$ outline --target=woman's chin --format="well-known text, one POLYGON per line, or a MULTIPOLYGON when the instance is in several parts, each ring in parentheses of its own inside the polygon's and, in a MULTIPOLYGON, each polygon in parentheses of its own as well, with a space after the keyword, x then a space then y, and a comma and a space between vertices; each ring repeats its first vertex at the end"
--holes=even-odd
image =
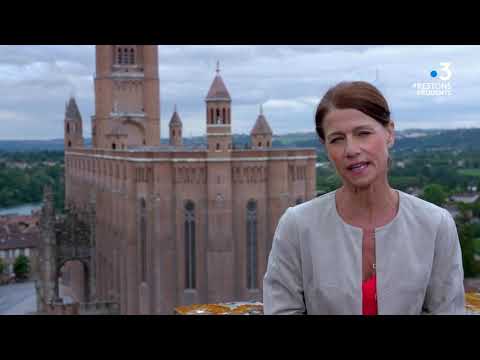
POLYGON ((373 179, 366 178, 360 179, 356 178, 358 179, 347 179, 344 183, 348 184, 350 188, 356 189, 359 190, 365 190, 371 187, 374 182, 373 179))

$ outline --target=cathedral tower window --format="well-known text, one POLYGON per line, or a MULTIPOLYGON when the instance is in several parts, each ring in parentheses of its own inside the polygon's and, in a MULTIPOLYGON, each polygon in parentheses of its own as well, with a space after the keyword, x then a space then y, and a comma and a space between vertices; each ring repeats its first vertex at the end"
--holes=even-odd
POLYGON ((185 206, 185 220, 184 227, 185 235, 184 233, 185 239, 185 289, 196 289, 196 262, 195 239, 195 206, 193 202, 189 200, 185 206))
POLYGON ((119 46, 118 48, 117 46, 116 57, 116 63, 119 65, 134 65, 136 62, 136 53, 135 48, 131 47, 123 47, 119 46))
POLYGON ((146 281, 147 254, 146 237, 146 230, 147 232, 146 225, 146 204, 145 199, 142 198, 140 201, 140 220, 139 224, 140 228, 140 243, 141 265, 141 275, 142 283, 146 281))
POLYGON ((130 59, 129 57, 130 62, 129 63, 133 65, 134 63, 135 65, 135 52, 133 48, 131 48, 130 51, 130 59))
POLYGON ((247 282, 247 289, 258 289, 257 274, 257 204, 255 200, 250 200, 247 204, 247 210, 246 208, 247 216, 247 282))

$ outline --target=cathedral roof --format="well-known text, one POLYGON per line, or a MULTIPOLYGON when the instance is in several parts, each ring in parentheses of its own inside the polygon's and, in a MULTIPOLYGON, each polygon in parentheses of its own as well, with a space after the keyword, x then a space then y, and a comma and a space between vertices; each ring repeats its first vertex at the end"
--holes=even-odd
POLYGON ((173 126, 177 125, 178 126, 182 126, 182 122, 175 106, 174 112, 172 116, 170 121, 169 126, 173 126))
POLYGON ((263 110, 261 106, 260 113, 253 128, 251 132, 251 135, 258 135, 262 134, 273 135, 272 129, 270 127, 268 123, 268 122, 263 114, 263 110))
POLYGON ((216 71, 217 73, 208 93, 206 100, 224 100, 231 101, 231 98, 229 93, 226 87, 220 74, 219 64, 217 62, 217 69, 216 71))
POLYGON ((75 100, 74 97, 71 97, 67 105, 66 106, 66 110, 65 115, 67 118, 74 119, 81 119, 80 111, 79 110, 75 100))

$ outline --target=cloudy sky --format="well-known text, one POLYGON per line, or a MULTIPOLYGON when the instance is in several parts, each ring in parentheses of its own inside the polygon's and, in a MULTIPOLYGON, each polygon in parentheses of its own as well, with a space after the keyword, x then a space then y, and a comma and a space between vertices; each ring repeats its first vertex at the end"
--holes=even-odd
MULTIPOLYGON (((159 50, 159 64, 162 138, 166 136, 170 117, 176 103, 183 122, 186 136, 196 136, 205 134, 205 97, 215 74, 216 61, 220 61, 221 73, 233 99, 232 121, 234 133, 248 133, 255 122, 261 104, 275 134, 314 131, 314 113, 316 104, 329 87, 343 80, 363 80, 373 82, 383 91, 390 104, 397 129, 420 128, 447 128, 480 127, 480 46, 287 46, 274 45, 214 46, 160 45, 159 50), (418 96, 412 84, 420 82, 442 82, 430 76, 432 69, 442 74, 440 63, 450 62, 452 96, 418 96)), ((84 122, 84 136, 90 137, 90 118, 94 113, 93 75, 95 71, 95 46, 21 46, 1 45, 0 50, 0 139, 50 139, 63 137, 63 120, 65 103, 72 94, 76 97, 84 122)))

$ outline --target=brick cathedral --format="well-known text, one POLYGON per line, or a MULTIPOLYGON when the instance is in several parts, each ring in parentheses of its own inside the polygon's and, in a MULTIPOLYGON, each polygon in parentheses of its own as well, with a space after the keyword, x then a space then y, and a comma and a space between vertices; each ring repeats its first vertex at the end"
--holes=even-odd
POLYGON ((206 146, 191 148, 183 145, 182 136, 184 132, 180 114, 175 109, 169 124, 169 145, 160 145, 160 89, 157 45, 96 45, 95 113, 92 119, 92 147, 84 146, 82 131, 82 118, 73 97, 67 105, 65 120, 65 159, 66 205, 72 209, 87 209, 93 200, 96 208, 95 239, 96 300, 119 302, 121 314, 171 314, 176 306, 197 303, 262 300, 262 282, 275 229, 279 218, 288 207, 314 198, 316 181, 316 154, 314 149, 272 149, 272 131, 262 110, 252 123, 251 144, 248 148, 237 149, 232 143, 232 124, 234 117, 231 97, 218 68, 205 100, 206 146))

